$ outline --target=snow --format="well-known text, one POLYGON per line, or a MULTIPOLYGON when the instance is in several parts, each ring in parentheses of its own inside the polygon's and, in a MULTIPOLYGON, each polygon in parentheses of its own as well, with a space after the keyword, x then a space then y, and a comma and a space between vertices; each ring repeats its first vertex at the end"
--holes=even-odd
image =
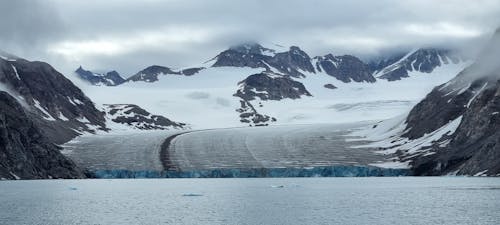
POLYGON ((21 178, 17 175, 12 172, 9 172, 16 180, 20 180, 21 178))
MULTIPOLYGON (((376 128, 365 127, 365 128, 351 133, 350 136, 359 137, 351 139, 351 141, 359 141, 361 140, 370 141, 369 144, 354 146, 354 148, 382 148, 386 149, 378 152, 382 154, 393 154, 398 150, 402 150, 406 152, 406 154, 410 156, 416 154, 433 154, 433 152, 429 152, 431 146, 446 135, 452 135, 456 130, 460 124, 462 119, 462 115, 446 124, 438 129, 419 138, 411 140, 405 137, 401 137, 406 127, 404 120, 399 117, 384 121, 378 124, 376 128)), ((445 140, 437 144, 445 147, 450 141, 445 140)))
POLYGON ((43 114, 44 119, 51 121, 55 121, 56 119, 52 117, 50 113, 43 108, 38 100, 34 99, 33 100, 35 104, 34 106, 42 112, 43 114))
POLYGON ((402 169, 406 169, 410 167, 409 164, 409 162, 403 162, 395 161, 393 162, 382 162, 369 164, 369 165, 384 168, 402 169))
POLYGON ((485 174, 489 171, 488 170, 484 170, 482 171, 477 173, 472 176, 478 177, 476 176, 487 176, 487 174, 485 174))
MULTIPOLYGON (((436 86, 449 80, 464 68, 465 64, 450 64, 435 69, 431 74, 416 72, 409 72, 410 77, 399 81, 391 82, 379 78, 376 83, 344 83, 322 72, 318 73, 306 73, 306 78, 292 78, 304 84, 313 97, 304 96, 300 99, 284 99, 280 101, 261 101, 263 106, 256 108, 259 113, 277 118, 277 124, 345 123, 363 121, 374 121, 390 118, 406 112, 436 86), (323 87, 329 83, 339 88, 334 91, 323 87)), ((189 123, 195 129, 236 127, 247 125, 240 122, 238 114, 235 110, 240 107, 240 98, 233 96, 238 89, 238 83, 250 75, 265 71, 261 68, 218 67, 205 69, 192 76, 175 76, 171 75, 159 76, 159 81, 153 83, 141 82, 130 82, 117 86, 107 87, 86 86, 81 88, 95 102, 99 104, 136 104, 148 111, 162 115, 174 121, 189 123)))
POLYGON ((15 66, 13 65, 11 65, 11 66, 15 73, 17 79, 20 80, 22 79, 20 77, 15 66))
POLYGON ((58 118, 64 121, 68 121, 70 120, 66 117, 65 117, 63 113, 59 112, 59 114, 58 118))
POLYGON ((472 103, 475 99, 485 88, 488 84, 488 82, 486 82, 480 89, 474 92, 474 96, 470 99, 466 106, 468 109, 472 103))
POLYGON ((90 124, 90 121, 84 116, 77 118, 77 120, 83 123, 90 124))
MULTIPOLYGON (((412 49, 412 50, 399 60, 396 62, 388 66, 384 69, 379 72, 377 72, 374 76, 378 78, 401 67, 401 65, 400 64, 410 56, 415 53, 418 49, 412 49)), ((414 68, 413 65, 413 61, 412 63, 412 67, 414 68)), ((416 70, 412 70, 414 71, 416 70)))

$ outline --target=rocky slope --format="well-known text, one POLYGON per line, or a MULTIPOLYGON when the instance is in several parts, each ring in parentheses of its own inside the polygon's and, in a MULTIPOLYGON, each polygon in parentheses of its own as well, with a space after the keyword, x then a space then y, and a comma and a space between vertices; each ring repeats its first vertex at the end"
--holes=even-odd
POLYGON ((29 109, 28 113, 33 114, 32 118, 44 134, 52 141, 56 143, 63 143, 78 135, 82 132, 94 132, 97 130, 106 130, 105 125, 104 113, 97 110, 92 101, 77 87, 60 73, 53 68, 48 63, 33 61, 33 62, 18 58, 16 59, 0 59, 0 82, 10 90, 12 95, 17 96, 22 99, 22 103, 27 105, 29 109))
POLYGON ((170 68, 162 66, 154 65, 146 68, 140 71, 134 75, 128 78, 127 78, 125 82, 131 81, 135 82, 140 81, 149 82, 153 82, 158 81, 158 77, 160 76, 167 75, 181 75, 190 76, 195 74, 204 69, 203 67, 188 68, 177 71, 175 71, 170 68))
POLYGON ((111 71, 103 74, 97 73, 92 72, 84 69, 80 66, 75 72, 80 78, 88 82, 93 85, 102 86, 100 85, 109 86, 115 86, 123 83, 126 80, 122 77, 121 77, 119 73, 115 71, 111 71))
POLYGON ((411 51, 406 54, 398 54, 392 57, 388 57, 384 59, 374 61, 370 63, 370 67, 373 72, 375 77, 388 80, 389 81, 395 81, 409 76, 409 72, 417 71, 419 72, 430 73, 437 67, 448 64, 456 64, 465 60, 458 53, 450 50, 429 48, 422 48, 411 51))
POLYGON ((316 67, 317 71, 321 72, 323 71, 327 74, 334 77, 343 82, 347 83, 352 81, 357 82, 367 82, 371 83, 377 80, 372 76, 372 72, 369 66, 362 61, 360 59, 350 55, 338 56, 334 56, 331 54, 327 55, 318 57, 315 57, 316 61, 316 67))
POLYGON ((277 122, 276 118, 259 113, 254 104, 258 105, 258 106, 263 108, 262 101, 277 101, 288 98, 289 99, 297 99, 303 96, 312 96, 306 89, 303 84, 290 78, 289 76, 284 76, 279 74, 275 74, 271 72, 262 72, 262 73, 250 75, 245 79, 239 82, 239 90, 233 95, 240 98, 240 107, 236 110, 240 115, 240 122, 256 126, 267 125, 272 122, 277 122))
POLYGON ((113 122, 126 125, 136 129, 143 130, 159 130, 180 129, 187 128, 185 123, 174 122, 160 115, 155 115, 134 104, 108 104, 104 105, 108 118, 113 122))
POLYGON ((480 175, 500 176, 500 68, 498 61, 500 54, 500 30, 498 30, 474 63, 448 82, 436 87, 420 102, 413 108, 405 119, 399 123, 387 126, 388 122, 383 122, 372 127, 372 130, 382 129, 378 126, 384 126, 388 128, 375 145, 381 148, 382 152, 389 153, 396 153, 400 161, 408 163, 414 171, 415 175, 480 175))
POLYGON ((19 179, 64 178, 82 178, 86 176, 77 168, 73 162, 65 158, 60 152, 61 148, 51 143, 42 133, 20 103, 13 97, 6 92, 0 90, 0 179, 19 179))

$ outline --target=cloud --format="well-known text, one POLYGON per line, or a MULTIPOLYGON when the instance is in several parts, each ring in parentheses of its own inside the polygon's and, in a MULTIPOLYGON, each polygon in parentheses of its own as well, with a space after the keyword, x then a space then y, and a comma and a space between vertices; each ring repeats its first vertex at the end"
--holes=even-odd
POLYGON ((172 0, 164 1, 106 0, 69 1, 63 0, 32 1, 23 0, 19 1, 1 1, 0 10, 0 41, 5 44, 1 48, 22 56, 46 61, 68 71, 82 65, 90 69, 105 70, 115 69, 128 75, 132 74, 151 64, 179 67, 195 65, 209 59, 233 44, 249 41, 287 45, 298 45, 312 55, 320 55, 329 53, 368 56, 392 49, 402 49, 425 45, 447 46, 483 40, 500 24, 500 2, 496 0, 454 0, 444 1, 418 0, 381 0, 377 1, 365 0, 340 1, 318 0, 313 1, 293 0, 256 0, 252 1, 236 0, 172 0))

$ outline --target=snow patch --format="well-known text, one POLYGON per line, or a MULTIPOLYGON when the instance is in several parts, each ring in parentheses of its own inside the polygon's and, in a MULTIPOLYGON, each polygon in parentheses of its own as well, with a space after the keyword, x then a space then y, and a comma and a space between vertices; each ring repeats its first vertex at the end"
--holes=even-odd
POLYGON ((21 80, 21 79, 15 66, 11 64, 11 66, 15 73, 17 79, 20 80, 21 80))
POLYGON ((33 99, 34 103, 34 106, 39 110, 42 112, 44 119, 51 121, 56 121, 56 119, 52 117, 52 115, 42 107, 39 101, 35 99, 33 99))

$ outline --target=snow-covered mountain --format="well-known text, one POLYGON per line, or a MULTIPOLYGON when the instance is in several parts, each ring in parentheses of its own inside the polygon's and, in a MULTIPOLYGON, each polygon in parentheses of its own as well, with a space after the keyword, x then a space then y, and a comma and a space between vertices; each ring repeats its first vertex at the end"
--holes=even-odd
MULTIPOLYGON (((331 54, 319 57, 310 57, 306 52, 295 46, 288 48, 280 46, 265 47, 254 42, 241 45, 234 46, 216 55, 213 59, 198 66, 182 69, 173 69, 162 66, 151 66, 128 78, 127 82, 115 87, 86 87, 87 93, 94 100, 102 104, 136 104, 149 111, 165 115, 174 120, 186 122, 196 128, 208 128, 281 124, 314 123, 336 123, 383 119, 403 113, 420 100, 434 87, 449 80, 466 66, 468 62, 457 61, 435 65, 431 71, 422 69, 407 71, 407 78, 396 81, 374 77, 373 66, 352 55, 335 56, 331 54), (187 69, 194 73, 186 74, 187 69)), ((411 53, 413 59, 418 57, 423 66, 428 55, 411 53)))
POLYGON ((62 143, 69 140, 82 132, 94 132, 98 130, 106 130, 105 123, 104 114, 97 109, 89 98, 77 87, 73 83, 47 63, 35 61, 30 61, 18 57, 14 58, 0 58, 0 84, 6 92, 15 97, 26 109, 43 133, 56 143, 62 143))
POLYGON ((500 67, 497 60, 500 55, 500 30, 498 30, 490 42, 472 65, 466 68, 450 81, 436 87, 405 116, 382 122, 370 128, 355 132, 355 136, 365 136, 368 140, 377 141, 367 146, 381 148, 381 152, 389 154, 395 153, 399 156, 397 160, 410 165, 417 175, 441 175, 445 174, 472 175, 487 175, 496 176, 500 175, 500 67))
POLYGON ((80 78, 86 81, 91 83, 93 85, 102 86, 100 85, 111 86, 115 86, 125 82, 125 80, 119 73, 115 71, 111 71, 106 73, 95 73, 84 69, 80 66, 75 72, 80 78))
POLYGON ((456 64, 465 61, 464 57, 453 50, 427 48, 423 48, 419 49, 415 49, 405 54, 387 58, 376 60, 370 63, 370 66, 375 77, 392 81, 400 80, 400 79, 409 77, 409 72, 416 71, 426 73, 432 73, 435 68, 451 64, 456 64))

